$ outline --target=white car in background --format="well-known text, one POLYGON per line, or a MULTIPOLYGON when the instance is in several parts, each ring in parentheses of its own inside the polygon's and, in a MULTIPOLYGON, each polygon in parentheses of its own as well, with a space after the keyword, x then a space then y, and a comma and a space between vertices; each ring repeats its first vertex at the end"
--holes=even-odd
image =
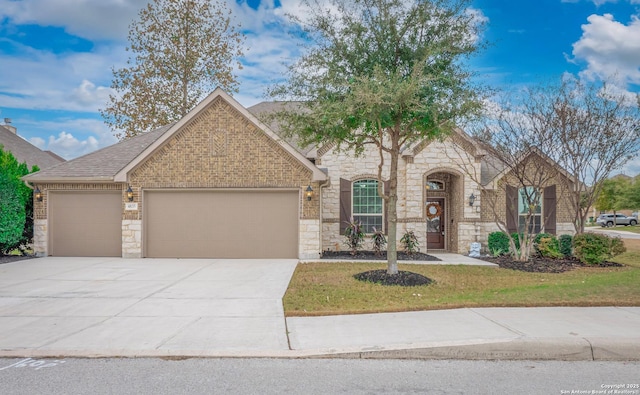
POLYGON ((597 219, 596 223, 604 227, 613 227, 614 225, 635 226, 638 222, 637 213, 633 213, 637 216, 628 216, 621 214, 601 214, 597 219))

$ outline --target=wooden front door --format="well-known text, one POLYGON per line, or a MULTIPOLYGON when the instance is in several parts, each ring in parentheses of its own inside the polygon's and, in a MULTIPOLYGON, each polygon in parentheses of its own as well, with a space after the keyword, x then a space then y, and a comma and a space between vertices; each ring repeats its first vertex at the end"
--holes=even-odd
POLYGON ((444 198, 429 198, 426 203, 426 215, 427 219, 426 223, 427 231, 427 250, 434 249, 445 249, 445 203, 444 198))

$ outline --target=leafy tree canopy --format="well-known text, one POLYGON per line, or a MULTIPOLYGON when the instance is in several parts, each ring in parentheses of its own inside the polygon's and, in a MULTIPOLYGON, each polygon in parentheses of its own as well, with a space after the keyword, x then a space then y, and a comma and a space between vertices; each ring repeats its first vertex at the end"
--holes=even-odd
POLYGON ((469 1, 334 0, 324 7, 325 2, 304 0, 308 13, 305 19, 290 17, 297 23, 304 27, 308 44, 306 54, 288 68, 287 82, 271 87, 269 94, 276 99, 301 101, 306 111, 280 113, 279 117, 286 133, 299 135, 308 143, 333 143, 344 144, 359 151, 368 143, 379 145, 387 143, 382 150, 389 151, 393 142, 384 140, 394 134, 394 142, 401 146, 420 139, 436 137, 454 127, 454 122, 475 113, 480 107, 480 90, 470 83, 471 73, 464 68, 463 58, 476 52, 481 44, 477 38, 483 23, 467 7, 469 1))
POLYGON ((396 224, 397 181, 398 159, 403 148, 418 140, 443 136, 453 128, 456 122, 473 115, 481 108, 482 90, 470 82, 471 73, 465 68, 464 59, 477 51, 482 44, 478 39, 483 23, 468 7, 470 0, 303 0, 304 18, 291 16, 292 21, 303 27, 307 44, 305 53, 289 67, 285 82, 277 84, 267 91, 274 99, 299 102, 300 106, 293 112, 290 105, 276 116, 284 133, 298 136, 302 143, 343 145, 361 154, 367 144, 375 145, 379 152, 378 180, 383 181, 382 171, 385 160, 389 161, 389 192, 385 195, 382 182, 378 182, 379 194, 387 202, 388 242, 388 274, 397 274, 396 224))

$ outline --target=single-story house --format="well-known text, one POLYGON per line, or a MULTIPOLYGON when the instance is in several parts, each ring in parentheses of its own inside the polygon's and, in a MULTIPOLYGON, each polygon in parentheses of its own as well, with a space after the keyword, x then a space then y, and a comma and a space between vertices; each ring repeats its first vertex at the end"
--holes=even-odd
MULTIPOLYGON (((299 147, 259 120, 274 104, 262 103, 248 109, 218 88, 178 122, 123 141, 95 152, 24 177, 42 192, 34 203, 34 250, 38 255, 207 258, 317 258, 323 250, 343 249, 344 222, 352 217, 361 220, 367 228, 385 228, 385 209, 376 187, 378 153, 372 149, 359 158, 331 146, 299 147)), ((494 219, 483 206, 484 194, 492 194, 504 202, 502 215, 511 217, 510 226, 517 226, 517 193, 507 188, 509 174, 490 164, 485 151, 461 130, 442 141, 422 142, 404 150, 399 169, 398 238, 406 230, 413 230, 418 237, 422 251, 468 252, 470 242, 485 242, 489 232, 497 229, 494 219), (472 180, 469 169, 482 174, 482 186, 472 180), (467 154, 464 162, 453 159, 461 150, 467 154)), ((571 216, 562 199, 558 199, 556 185, 547 185, 539 225, 551 233, 572 233, 571 216)))

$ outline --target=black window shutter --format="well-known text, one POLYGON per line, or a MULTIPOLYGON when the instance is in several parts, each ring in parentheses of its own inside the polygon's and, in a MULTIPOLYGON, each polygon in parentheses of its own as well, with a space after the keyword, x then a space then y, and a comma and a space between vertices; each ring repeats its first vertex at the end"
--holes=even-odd
POLYGON ((340 234, 344 236, 347 226, 347 222, 350 221, 351 213, 351 191, 352 185, 351 181, 341 178, 340 181, 340 234))
POLYGON ((557 204, 556 191, 556 186, 555 185, 544 188, 543 195, 543 205, 544 227, 544 232, 552 234, 556 234, 557 229, 556 224, 556 208, 557 204))
POLYGON ((514 233, 518 231, 518 201, 517 188, 507 185, 506 188, 506 221, 507 229, 509 233, 514 233))

